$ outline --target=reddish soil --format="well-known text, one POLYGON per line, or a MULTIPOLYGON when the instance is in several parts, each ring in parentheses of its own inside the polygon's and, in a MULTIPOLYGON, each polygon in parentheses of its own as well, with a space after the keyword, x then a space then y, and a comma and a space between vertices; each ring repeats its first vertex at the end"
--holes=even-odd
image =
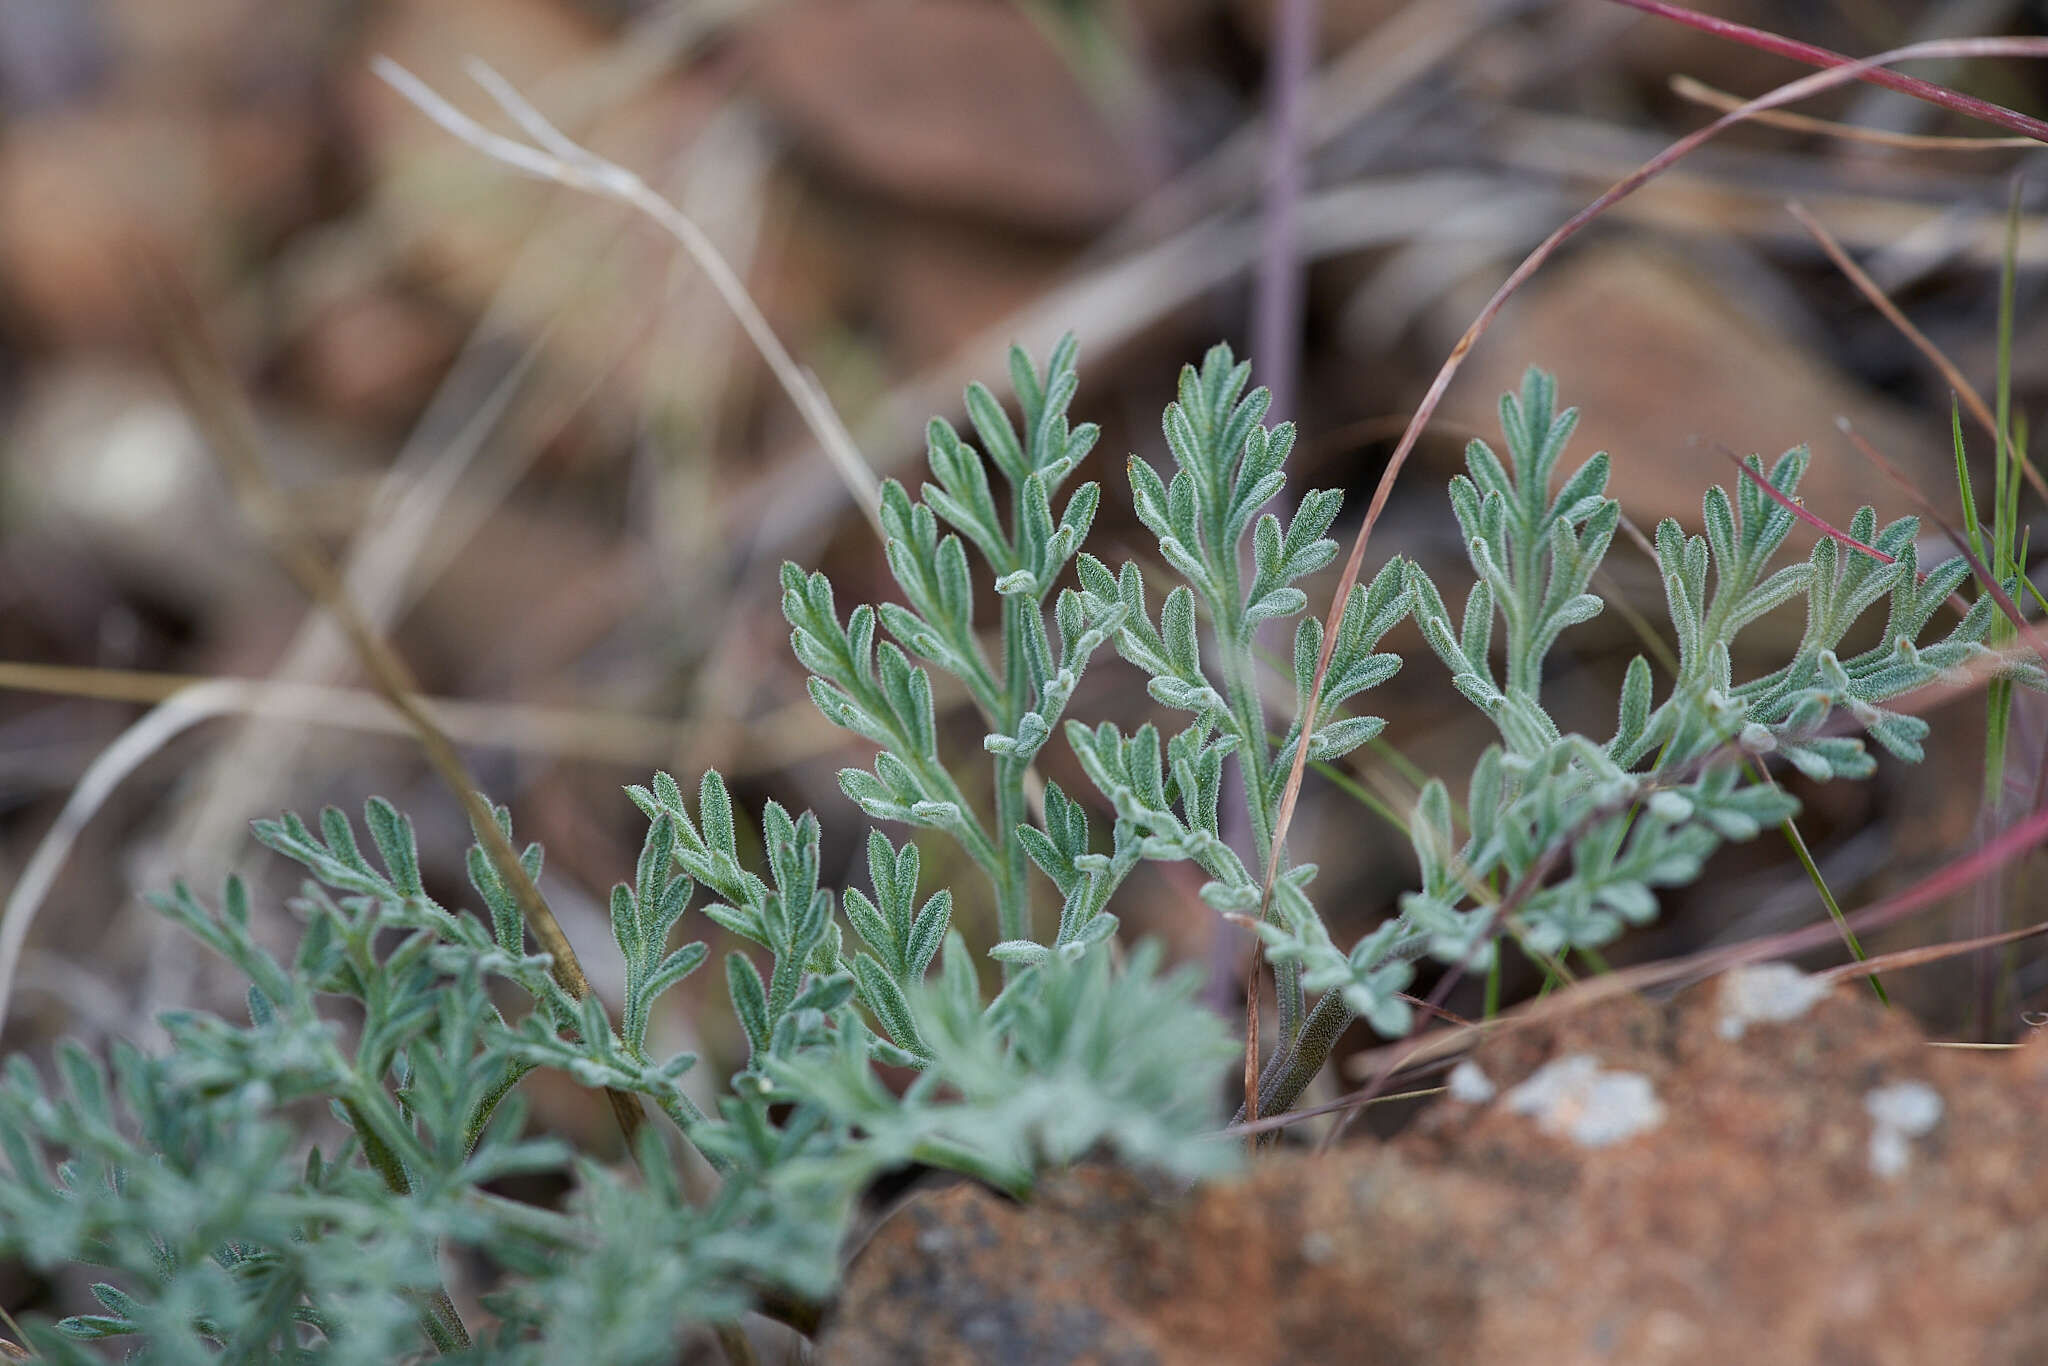
POLYGON ((1615 1001, 1557 1025, 1499 1036, 1475 1052, 1453 1091, 1487 1100, 1442 1098, 1396 1141, 1261 1161, 1247 1179, 1178 1196, 1116 1171, 1084 1169, 1051 1184, 1029 1208, 962 1186, 911 1201, 860 1254, 818 1359, 833 1366, 957 1363, 1570 1363, 2034 1363, 2048 1357, 2048 1145, 2039 1117, 2048 1098, 2048 1041, 2006 1054, 1931 1048, 1910 1020, 1845 985, 1792 1019, 1770 1019, 1772 1001, 1799 1006, 1796 977, 1752 991, 1746 1020, 1727 978, 1661 1006, 1615 1001))

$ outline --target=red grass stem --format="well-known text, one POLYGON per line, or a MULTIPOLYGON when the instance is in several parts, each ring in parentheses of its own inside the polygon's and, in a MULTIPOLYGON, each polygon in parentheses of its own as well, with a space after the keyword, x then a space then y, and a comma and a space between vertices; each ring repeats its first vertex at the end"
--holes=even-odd
MULTIPOLYGON (((1836 68, 1854 64, 1856 59, 1832 50, 1658 0, 1610 0, 1615 3, 1815 67, 1836 68)), ((1890 88, 1927 102, 2012 131, 2038 141, 2048 142, 2048 123, 2016 111, 1915 77, 1875 66, 1858 73, 1856 79, 1890 88)))

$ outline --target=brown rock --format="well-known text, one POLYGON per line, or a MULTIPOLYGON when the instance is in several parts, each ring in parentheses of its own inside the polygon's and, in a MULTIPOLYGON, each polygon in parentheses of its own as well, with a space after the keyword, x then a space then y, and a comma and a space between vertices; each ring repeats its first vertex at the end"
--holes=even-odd
MULTIPOLYGON (((1952 461, 1928 423, 1862 388, 1743 304, 1738 296, 1679 258, 1653 250, 1596 245, 1545 270, 1509 305, 1460 375, 1445 406, 1446 415, 1500 447, 1496 403, 1501 393, 1519 389, 1523 370, 1532 363, 1557 374, 1562 401, 1581 409, 1581 421, 1559 476, 1597 450, 1608 450, 1614 463, 1609 492, 1646 532, 1667 515, 1697 530, 1704 488, 1739 478, 1719 448, 1772 458, 1795 445, 1809 444, 1816 454, 1800 489, 1807 505, 1824 519, 1844 526, 1859 504, 1872 503, 1884 521, 1916 510, 1845 442, 1834 422, 1842 414, 1949 516, 1956 501, 1952 461)), ((1477 307, 1453 307, 1455 328, 1462 331, 1477 307)))
POLYGON ((126 85, 159 95, 229 99, 259 91, 283 91, 317 81, 356 20, 337 6, 277 4, 270 0, 179 0, 175 5, 153 0, 100 0, 92 8, 113 65, 126 85))
POLYGON ((1143 184, 1133 165, 1066 61, 1018 6, 928 0, 795 4, 753 29, 761 93, 809 154, 849 181, 894 198, 1043 231, 1077 234, 1105 224, 1133 203, 1143 184))
POLYGON ((1488 1100, 1441 1100, 1395 1143, 1261 1163, 1248 1179, 1175 1198, 1122 1173, 1087 1169, 1057 1181, 1028 1209, 964 1186, 913 1202, 885 1225, 856 1261, 819 1353, 825 1363, 1115 1362, 1120 1363, 1381 1362, 1578 1364, 2039 1362, 2048 1351, 2048 1144, 2037 1118, 2048 1093, 2048 1043, 1995 1059, 1927 1047, 1911 1024, 1845 986, 1793 1019, 1774 1020, 1769 1005, 1799 1006, 1799 979, 1761 977, 1744 1015, 1724 978, 1661 1008, 1627 1000, 1598 1006, 1558 1025, 1495 1037, 1460 1075, 1460 1093, 1488 1100))
POLYGON ((169 262, 204 296, 227 278, 239 250, 300 211, 315 150, 314 137, 299 108, 166 106, 118 94, 101 103, 33 117, 11 125, 0 155, 0 276, 12 304, 41 331, 66 340, 104 340, 137 336, 134 271, 143 261, 169 262))
POLYGON ((399 288, 380 284, 330 303, 313 314, 290 348, 289 369, 299 388, 321 412, 381 425, 409 420, 419 412, 461 341, 455 322, 445 312, 399 288))

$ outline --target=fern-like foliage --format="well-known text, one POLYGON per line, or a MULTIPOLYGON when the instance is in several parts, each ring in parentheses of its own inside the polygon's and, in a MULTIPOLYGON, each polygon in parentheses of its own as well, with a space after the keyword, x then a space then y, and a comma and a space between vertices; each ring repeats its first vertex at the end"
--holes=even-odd
MULTIPOLYGON (((1110 603, 1122 607, 1116 649, 1148 676, 1148 692, 1162 705, 1195 718, 1164 743, 1150 724, 1125 737, 1114 725, 1067 724, 1070 742, 1085 771, 1119 817, 1111 860, 1191 859, 1209 876, 1202 897, 1221 912, 1240 913, 1258 908, 1280 794, 1299 744, 1305 707, 1323 642, 1321 622, 1303 619, 1294 639, 1295 715, 1279 746, 1271 742, 1265 702, 1257 685, 1256 632, 1261 623, 1301 616, 1307 598, 1296 582, 1332 561, 1337 543, 1325 535, 1339 511, 1342 495, 1325 489, 1306 493, 1288 523, 1260 509, 1284 489, 1283 464, 1296 439, 1292 424, 1263 427, 1267 391, 1244 392, 1250 369, 1221 345, 1181 375, 1177 401, 1167 409, 1162 427, 1176 469, 1169 482, 1140 459, 1128 465, 1135 511, 1158 539, 1160 555, 1182 581, 1168 592, 1155 619, 1148 606, 1141 568, 1128 562, 1116 573, 1084 553, 1078 568, 1084 594, 1104 616, 1110 603), (1226 758, 1238 772, 1251 822, 1249 858, 1228 847, 1220 835, 1221 788, 1226 758), (1211 664, 1204 665, 1199 621, 1211 627, 1211 664)), ((1400 669, 1399 657, 1375 651, 1380 639, 1409 612, 1408 565, 1396 559, 1346 600, 1310 745, 1311 758, 1337 758, 1378 735, 1385 722, 1373 716, 1342 717, 1341 708, 1400 669)), ((1306 1011, 1297 959, 1284 959, 1278 977, 1282 1037, 1292 1038, 1304 1028, 1306 1011)), ((1404 1023, 1391 974, 1360 985, 1361 1007, 1391 1029, 1404 1023)), ((1279 873, 1290 899, 1305 905, 1312 865, 1279 873)))
POLYGON ((840 784, 869 819, 951 837, 986 878, 999 916, 1002 987, 990 998, 954 920, 955 888, 925 888, 919 846, 868 831, 865 887, 828 885, 820 819, 770 803, 750 817, 712 771, 689 793, 665 772, 628 792, 649 823, 634 870, 607 899, 624 985, 617 1012, 562 985, 482 846, 467 852, 474 905, 447 907, 427 893, 411 824, 382 800, 365 808, 368 848, 342 813, 258 823, 258 837, 311 874, 292 907, 305 926, 289 962, 261 947, 240 882, 213 909, 180 886, 159 908, 248 979, 246 1022, 173 1013, 160 1056, 117 1045, 110 1069, 67 1045, 54 1089, 18 1057, 0 1082, 0 1256, 104 1267, 97 1313, 27 1328, 49 1361, 95 1360, 93 1342, 116 1341, 149 1361, 403 1361, 435 1352, 498 1362, 671 1360, 683 1324, 729 1322, 752 1306, 820 1307, 831 1291, 850 1209, 876 1175, 912 1162, 953 1169, 1023 1197, 1042 1170, 1098 1153, 1192 1178, 1230 1165, 1210 1104, 1235 1044, 1151 946, 1118 954, 1114 894, 1143 860, 1192 862, 1217 912, 1254 913, 1275 969, 1281 1037, 1258 1082, 1262 1113, 1291 1106, 1353 1019, 1398 1036, 1414 1022, 1405 993, 1421 957, 1486 969, 1501 933, 1537 959, 1598 947, 1657 913, 1657 891, 1692 880, 1718 846, 1787 819, 1796 805, 1764 771, 1781 759, 1814 778, 1864 777, 1874 765, 1861 740, 1823 729, 1842 710, 1895 756, 1918 759, 1926 727, 1886 701, 1971 665, 2039 686, 2048 679, 1986 650, 1991 607, 1979 600, 1937 641, 1920 638, 1967 576, 1959 559, 1919 574, 1911 519, 1879 528, 1869 508, 1803 562, 1773 569, 1808 455, 1799 449, 1704 501, 1704 536, 1665 522, 1654 536, 1678 657, 1662 701, 1647 660, 1629 665, 1611 738, 1566 733, 1545 706, 1545 660, 1564 632, 1603 610, 1593 580, 1621 524, 1603 454, 1558 477, 1574 418, 1539 371, 1501 405, 1506 457, 1475 441, 1449 495, 1476 576, 1456 624, 1431 578, 1399 558, 1348 593, 1329 643, 1299 584, 1334 558, 1338 494, 1312 490, 1286 519, 1261 511, 1283 492, 1293 427, 1262 425, 1268 399, 1224 346, 1184 372, 1163 426, 1171 474, 1130 460, 1132 504, 1157 543, 1158 607, 1137 561, 1113 569, 1082 549, 1101 494, 1086 482, 1053 507, 1097 438, 1067 415, 1078 385, 1070 339, 1040 368, 1012 352, 1017 422, 978 384, 965 397, 979 451, 942 421, 927 433, 934 483, 882 492, 887 561, 904 601, 839 611, 825 576, 785 566, 781 605, 819 710, 877 749, 840 784), (1379 643, 1410 614, 1458 689, 1498 731, 1457 799, 1441 779, 1425 785, 1409 824, 1421 878, 1394 915, 1347 949, 1334 943, 1309 894, 1315 866, 1270 858, 1279 803, 1305 732, 1309 759, 1330 760, 1374 739, 1385 723, 1352 708, 1403 665, 1379 643), (628 1174, 526 1134, 517 1087, 539 1068, 656 1112, 718 1175, 714 1192, 687 1196, 660 1127, 641 1129, 628 1174), (710 933, 727 936, 719 987, 746 1046, 734 1072, 690 1097, 700 1059, 652 1052, 660 1013, 711 958, 710 933), (1121 729, 1065 716, 1090 657, 1111 642, 1175 725, 1121 729), (1738 675, 1735 646, 1745 626, 1798 599, 1808 624, 1791 660, 1738 675), (472 1250, 496 1265, 486 1324, 471 1333, 439 1279, 449 1249, 472 1250), (946 753, 929 668, 956 676, 986 723, 980 752, 946 753), (1295 617, 1291 698, 1261 694, 1259 629, 1295 617), (574 1172, 577 1194, 565 1210, 504 1199, 492 1183, 540 1170, 574 1172), (1062 734, 1093 793, 1035 785, 1032 763, 1062 734), (1881 601, 1889 614, 1877 645, 1845 656, 1850 631, 1881 601), (1226 838, 1226 784, 1234 781, 1251 820, 1244 840, 1226 838), (1056 924, 1033 922, 1034 865, 1060 903, 1056 924), (1325 643, 1331 652, 1315 716, 1305 715, 1325 643), (974 606, 992 595, 1001 611, 985 640, 974 606), (333 1123, 309 1136, 306 1103, 325 1103, 333 1123))
MULTIPOLYGON (((20 1058, 0 1088, 0 1143, 9 1171, 0 1184, 0 1250, 40 1267, 89 1262, 113 1278, 95 1290, 107 1312, 29 1329, 32 1345, 51 1361, 97 1360, 79 1344, 107 1338, 140 1339, 148 1361, 392 1361, 471 1345, 439 1285, 442 1249, 472 1248, 504 1269, 498 1360, 540 1360, 593 1350, 614 1361, 668 1361, 681 1325, 732 1317, 763 1292, 819 1296, 831 1285, 847 1191, 781 1177, 735 1181, 708 1207, 684 1200, 656 1144, 645 1148, 646 1174, 627 1191, 614 1176, 580 1163, 581 1205, 566 1214, 514 1203, 486 1193, 503 1176, 567 1167, 573 1155, 556 1142, 522 1137, 523 1107, 508 1091, 536 1064, 526 1030, 508 1024, 482 986, 489 975, 538 991, 534 1018, 590 1027, 603 1017, 556 997, 542 960, 502 949, 481 917, 451 915, 420 891, 409 825, 379 802, 369 818, 385 867, 372 865, 337 812, 323 818, 324 840, 293 819, 262 830, 336 881, 339 898, 315 882, 296 905, 308 925, 289 964, 256 942, 243 885, 230 881, 218 912, 181 887, 158 908, 250 976, 247 1024, 192 1013, 165 1017, 172 1047, 157 1058, 117 1045, 111 1075, 75 1047, 62 1052, 62 1090, 51 1092, 20 1058), (631 1246, 636 1283, 662 1293, 631 1315, 602 1312, 602 1296, 620 1294, 599 1264, 631 1246), (328 1103, 338 1139, 307 1149, 286 1108, 309 1099, 328 1103), (362 1020, 351 1038, 319 1003, 337 997, 353 1000, 362 1020)), ((657 1085, 606 1028, 581 1056, 552 1057, 594 1084, 657 1085)))
POLYGON ((172 1050, 154 1059, 118 1046, 112 1077, 75 1046, 61 1052, 64 1089, 53 1094, 20 1058, 0 1086, 0 1251, 42 1268, 83 1261, 108 1268, 100 1313, 32 1330, 32 1345, 55 1360, 89 1359, 81 1342, 139 1338, 149 1359, 393 1361, 472 1347, 494 1360, 668 1361, 682 1325, 728 1320, 762 1300, 819 1304, 836 1281, 839 1236, 858 1193, 880 1172, 912 1161, 954 1167, 1024 1195, 1040 1170, 1100 1149, 1189 1174, 1227 1164, 1231 1149, 1204 1139, 1207 1086, 1232 1047, 1183 979, 1159 979, 1144 953, 1114 972, 1102 952, 1022 972, 995 1003, 984 1003, 943 891, 917 904, 918 855, 871 836, 872 896, 854 889, 845 900, 861 947, 849 955, 831 890, 819 887, 819 823, 769 804, 760 819, 766 876, 741 867, 734 811, 721 778, 710 773, 693 814, 667 774, 631 793, 651 817, 633 881, 613 888, 610 920, 626 968, 623 1019, 616 1029, 595 997, 576 1001, 554 981, 480 848, 470 851, 477 912, 450 911, 424 892, 410 823, 380 800, 365 811, 375 858, 340 812, 258 824, 260 838, 313 873, 295 906, 306 928, 289 963, 259 946, 243 884, 231 880, 217 912, 180 886, 159 908, 250 978, 247 1025, 192 1013, 165 1017, 172 1050), (635 1181, 577 1161, 578 1201, 565 1213, 518 1204, 487 1193, 501 1177, 573 1165, 560 1143, 526 1138, 515 1085, 537 1067, 651 1099, 721 1175, 708 1204, 684 1197, 669 1155, 645 1133, 635 1181), (670 946, 701 885, 714 895, 701 914, 763 952, 726 956, 726 992, 750 1052, 709 1114, 678 1085, 696 1056, 649 1057, 646 1038, 657 1002, 708 958, 701 940, 670 946), (471 1247, 501 1267, 488 1343, 473 1341, 438 1286, 442 1252, 471 1247), (286 1107, 324 1099, 338 1124, 339 1143, 306 1151, 286 1107), (890 1093, 874 1069, 884 1063, 924 1070, 909 1096, 890 1093), (494 978, 524 992, 529 1008, 507 1016, 485 987, 494 978), (322 1001, 353 1000, 361 1025, 346 1033, 322 1001), (943 991, 925 987, 924 969, 948 941, 943 991), (845 1104, 846 1077, 859 1074, 861 1105, 845 1104))
MULTIPOLYGON (((1878 529, 1868 506, 1852 517, 1847 533, 1887 559, 1822 537, 1805 562, 1769 571, 1796 518, 1789 506, 1810 457, 1803 447, 1787 453, 1766 473, 1754 457, 1734 496, 1716 486, 1704 496, 1705 536, 1686 536, 1674 520, 1660 524, 1654 540, 1678 648, 1679 672, 1659 704, 1649 661, 1638 655, 1625 673, 1616 735, 1604 741, 1560 731, 1543 702, 1543 662, 1563 631, 1603 610, 1590 585, 1619 525, 1620 507, 1605 494, 1609 460, 1598 453, 1558 483, 1557 470, 1577 413, 1557 410, 1554 381, 1534 369, 1500 407, 1508 459, 1476 440, 1449 492, 1476 579, 1456 625, 1429 577, 1411 568, 1418 624, 1459 691, 1493 723, 1502 738, 1476 762, 1461 809, 1440 779, 1426 785, 1410 825, 1422 886, 1402 898, 1401 913, 1345 953, 1332 943, 1313 911, 1282 882, 1283 925, 1264 929, 1272 956, 1303 964, 1306 984, 1340 994, 1366 1014, 1422 953, 1484 970, 1503 930, 1539 959, 1603 945, 1657 914, 1656 889, 1692 882, 1716 847, 1788 820, 1797 805, 1758 765, 1777 755, 1815 779, 1866 777, 1875 767, 1860 738, 1822 733, 1824 722, 1841 709, 1898 758, 1918 760, 1926 723, 1882 708, 1884 701, 1980 662, 2040 687, 2039 669, 1997 661, 1983 644, 1993 604, 1982 598, 1934 644, 1917 643, 1929 621, 1969 574, 1960 557, 1919 575, 1912 517, 1878 529), (1774 608, 1804 598, 1808 625, 1792 660, 1737 683, 1733 648, 1740 631, 1774 608), (1888 603, 1883 639, 1847 660, 1838 653, 1846 634, 1878 602, 1888 603), (1501 673, 1493 665, 1497 629, 1505 638, 1501 673)), ((1320 1061, 1311 1048, 1293 1063, 1297 1072, 1320 1061)))
POLYGON ((825 576, 783 566, 783 606, 798 659, 811 671, 810 692, 826 719, 880 746, 872 771, 849 769, 840 774, 843 789, 870 818, 943 830, 956 839, 990 879, 1005 941, 1031 940, 1027 849, 1017 833, 1027 822, 1026 771, 1054 729, 1091 657, 1120 624, 1121 608, 1066 589, 1053 596, 1060 577, 1087 535, 1100 499, 1099 484, 1080 483, 1055 519, 1052 501, 1099 438, 1094 423, 1070 428, 1067 412, 1078 387, 1075 343, 1070 336, 1057 345, 1042 373, 1015 347, 1009 361, 1022 424, 1014 426, 992 393, 977 382, 964 399, 981 452, 940 419, 926 433, 932 477, 917 503, 892 479, 880 499, 887 562, 908 604, 857 605, 842 624, 825 576), (912 655, 959 678, 990 728, 985 747, 993 758, 993 826, 983 824, 939 749, 929 674, 912 655), (971 543, 1000 598, 999 657, 992 659, 975 631, 971 543), (1054 601, 1053 633, 1046 628, 1047 601, 1054 601), (877 622, 893 639, 876 644, 877 622))

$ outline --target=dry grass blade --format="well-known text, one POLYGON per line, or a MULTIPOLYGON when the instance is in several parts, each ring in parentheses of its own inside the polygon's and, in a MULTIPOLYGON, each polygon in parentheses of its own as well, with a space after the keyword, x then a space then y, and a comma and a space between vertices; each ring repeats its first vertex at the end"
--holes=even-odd
POLYGON ((1796 518, 1842 545, 1888 565, 1896 563, 1895 558, 1849 535, 1805 507, 1803 503, 1784 494, 1741 458, 1725 447, 1717 447, 1720 453, 1733 464, 1742 476, 1755 485, 1770 499, 1792 513, 1796 518))
POLYGON ((181 689, 159 703, 102 750, 75 783, 55 822, 42 838, 0 912, 0 1026, 4 1026, 20 961, 30 928, 80 832, 107 799, 133 771, 175 737, 197 723, 235 711, 244 691, 241 684, 218 680, 181 689))
MULTIPOLYGON (((2039 140, 2030 136, 1953 136, 1914 134, 1858 126, 1782 111, 1772 111, 1752 116, 1754 122, 1798 132, 1813 133, 1850 141, 1908 150, 1974 151, 2023 149, 2039 146, 2039 140)), ((1740 107, 1743 99, 1683 74, 1670 77, 1669 88, 1681 98, 1726 112, 1740 107)))
POLYGON ((2003 432, 1989 405, 1958 368, 1932 341, 1919 330, 1845 251, 1837 239, 1798 201, 1789 201, 1786 209, 1814 238, 1833 263, 1867 299, 1937 370, 1976 420, 2006 452, 2008 458, 2018 460, 2021 471, 2041 497, 2048 501, 2048 481, 2013 447, 2008 433, 2003 432))
MULTIPOLYGON (((1831 69, 1856 68, 1852 79, 1885 86, 1958 113, 2008 129, 2037 142, 2048 142, 2048 124, 2004 107, 1884 67, 1897 59, 1892 53, 1859 60, 1831 50, 1659 0, 1611 0, 1616 3, 1803 63, 1831 69)), ((1915 52, 1915 56, 1943 57, 1967 55, 1953 52, 1915 52)), ((1995 40, 1937 40, 1942 41, 2003 41, 1995 40)))
POLYGON ((1971 939, 1893 952, 1872 957, 1864 962, 1848 964, 1825 970, 1815 975, 1832 982, 1868 972, 1889 972, 1972 954, 2048 933, 2048 920, 2038 924, 1971 939))
POLYGON ((2025 620, 2017 605, 1989 569, 1972 549, 1967 538, 1943 523, 1936 512, 1899 472, 1844 418, 1837 418, 1838 427, 1856 450, 1866 459, 1896 482, 1911 492, 1954 544, 1984 588, 2017 631, 2039 654, 2044 665, 2048 667, 2048 642, 2037 629, 2025 620))
POLYGON ((1316 1106, 1293 1110, 1280 1115, 1254 1121, 1249 1119, 1226 1126, 1221 1132, 1226 1136, 1255 1138, 1261 1134, 1280 1130, 1304 1121, 1357 1106, 1367 1107, 1394 1103, 1406 1100, 1423 1099, 1445 1093, 1445 1087, 1430 1087, 1373 1096, 1361 1102, 1347 1097, 1316 1106))
MULTIPOLYGON (((410 670, 363 616, 324 553, 293 517, 265 468, 251 413, 220 357, 198 327, 196 308, 168 275, 145 276, 142 293, 153 305, 167 361, 197 424, 276 558, 306 595, 316 600, 337 622, 380 695, 408 724, 437 775, 462 805, 493 868, 512 895, 528 928, 552 959, 551 974, 567 993, 581 1001, 591 990, 574 951, 547 902, 529 875, 453 743, 421 706, 410 670)), ((607 1089, 608 1100, 630 1147, 644 1119, 639 1101, 628 1093, 607 1089)))
MULTIPOLYGON (((220 712, 389 735, 411 735, 411 731, 375 691, 264 678, 216 677, 0 661, 0 690, 49 693, 68 697, 155 705, 203 684, 221 684, 233 690, 220 712)), ((604 710, 422 696, 420 702, 452 741, 465 745, 638 765, 651 753, 674 752, 691 741, 695 728, 665 718, 604 710)))
POLYGON ((633 173, 584 149, 560 132, 496 72, 479 60, 468 63, 469 74, 533 141, 532 146, 490 131, 455 107, 400 64, 380 55, 372 61, 373 72, 444 130, 488 156, 527 175, 623 202, 642 213, 674 238, 706 274, 804 420, 877 536, 884 537, 879 515, 879 482, 814 376, 797 364, 749 295, 745 285, 699 224, 633 173))
MULTIPOLYGON (((414 729, 377 692, 263 679, 213 678, 0 661, 0 688, 152 705, 151 709, 98 754, 75 783, 56 821, 44 835, 0 910, 0 1026, 4 1026, 29 931, 83 827, 134 770, 178 735, 207 720, 229 716, 253 717, 411 737, 414 729)), ((453 742, 637 763, 651 750, 676 750, 690 742, 690 728, 656 718, 535 706, 483 704, 456 699, 416 699, 453 742)), ((815 713, 807 706, 798 715, 807 722, 815 713)))
POLYGON ((2048 57, 2048 38, 1976 38, 1917 43, 1803 77, 1752 100, 1677 141, 1610 188, 1546 237, 1502 283, 1452 349, 1402 436, 1380 480, 1333 593, 1324 626, 1324 643, 1303 709, 1304 726, 1284 788, 1268 855, 1259 911, 1262 920, 1271 906, 1273 879, 1299 797, 1314 724, 1347 597, 1361 574, 1366 546, 1407 459, 1465 359, 1510 297, 1568 240, 1603 213, 1717 135, 1757 113, 1793 103, 1857 79, 1886 64, 1926 57, 2048 57))

